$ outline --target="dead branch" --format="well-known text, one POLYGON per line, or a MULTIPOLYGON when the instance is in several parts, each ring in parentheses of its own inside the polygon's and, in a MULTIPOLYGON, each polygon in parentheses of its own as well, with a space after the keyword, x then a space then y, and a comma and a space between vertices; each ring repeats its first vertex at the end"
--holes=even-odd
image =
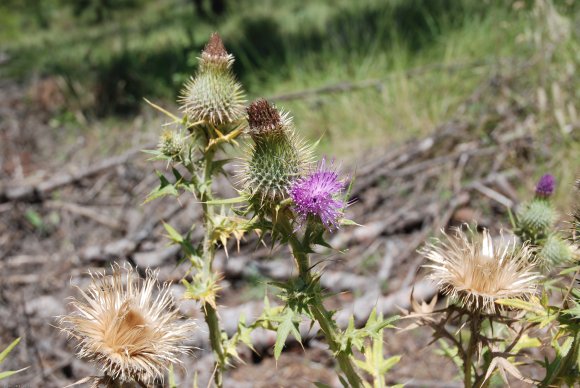
POLYGON ((84 169, 78 171, 74 171, 74 167, 69 167, 70 172, 62 172, 46 180, 33 184, 0 188, 0 203, 12 201, 35 202, 42 202, 52 191, 77 182, 83 179, 91 177, 99 174, 119 165, 125 164, 139 154, 143 149, 147 149, 155 146, 151 144, 145 144, 119 155, 103 160, 84 169))

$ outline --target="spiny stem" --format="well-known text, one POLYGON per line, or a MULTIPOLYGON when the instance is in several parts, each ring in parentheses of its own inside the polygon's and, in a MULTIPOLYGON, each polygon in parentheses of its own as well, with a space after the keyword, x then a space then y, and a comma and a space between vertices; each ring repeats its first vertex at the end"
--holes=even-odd
MULTIPOLYGON (((205 226, 205 232, 203 244, 203 267, 202 272, 205 278, 206 284, 213 280, 213 263, 215 255, 215 248, 212 242, 214 209, 206 203, 214 198, 211 188, 213 170, 212 169, 213 159, 215 155, 215 149, 209 149, 204 156, 204 175, 202 181, 206 188, 198 194, 202 205, 203 215, 205 226)), ((204 319, 208 326, 210 342, 216 361, 214 379, 215 385, 220 388, 223 386, 223 373, 227 364, 227 360, 222 341, 222 332, 217 311, 210 303, 204 301, 203 308, 204 319)))
POLYGON ((474 314, 469 317, 470 321, 470 337, 467 349, 466 348, 464 363, 463 361, 464 377, 464 387, 468 388, 472 387, 472 380, 473 358, 474 357, 477 345, 477 340, 480 328, 481 320, 479 314, 474 314))
MULTIPOLYGON (((351 387, 357 388, 362 386, 362 381, 355 368, 348 354, 341 350, 339 340, 340 332, 330 313, 325 308, 320 298, 312 298, 310 304, 310 309, 325 336, 330 348, 337 360, 340 368, 345 375, 351 387)), ((302 246, 294 233, 290 233, 290 237, 289 241, 292 249, 293 255, 296 261, 300 276, 308 285, 315 281, 310 272, 310 261, 308 255, 303 252, 302 246)))
POLYGON ((216 361, 215 365, 214 382, 217 387, 223 387, 223 374, 225 370, 227 360, 224 351, 222 342, 221 329, 219 319, 217 312, 212 305, 206 302, 203 306, 204 317, 209 329, 210 344, 212 348, 216 361))

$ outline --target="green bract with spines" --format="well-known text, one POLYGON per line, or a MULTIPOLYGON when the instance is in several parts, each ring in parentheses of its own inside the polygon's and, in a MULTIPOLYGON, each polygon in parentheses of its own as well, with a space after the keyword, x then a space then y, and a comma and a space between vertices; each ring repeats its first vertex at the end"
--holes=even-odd
POLYGON ((536 246, 539 242, 539 241, 546 238, 549 234, 552 228, 556 218, 556 212, 548 201, 541 199, 535 199, 524 205, 522 209, 518 214, 517 221, 517 227, 516 232, 523 241, 529 241, 536 246))
POLYGON ((205 121, 217 126, 234 122, 242 118, 244 114, 244 92, 241 85, 236 79, 231 69, 234 60, 232 55, 227 53, 218 34, 213 34, 201 55, 198 73, 187 82, 179 100, 181 107, 185 112, 191 122, 205 121))
POLYGON ((250 202, 261 208, 269 203, 273 204, 288 198, 288 192, 291 184, 305 172, 311 160, 311 147, 302 142, 296 134, 292 125, 292 121, 288 114, 279 112, 275 107, 264 100, 257 100, 247 108, 249 125, 248 132, 255 143, 248 150, 241 172, 241 181, 244 191, 250 198, 250 202))
POLYGON ((567 263, 572 260, 572 253, 570 245, 557 234, 551 234, 545 241, 543 246, 536 257, 538 257, 540 266, 544 269, 548 271, 556 267, 567 263))
POLYGON ((299 149, 289 137, 282 135, 273 135, 258 140, 253 148, 251 158, 248 162, 246 179, 245 184, 246 191, 253 197, 258 198, 260 203, 268 201, 279 201, 285 199, 291 184, 297 178, 298 178, 303 170, 303 162, 299 153, 299 149))
POLYGON ((185 140, 183 136, 179 133, 175 131, 166 130, 161 135, 158 147, 159 151, 165 156, 171 158, 176 158, 183 152, 185 145, 185 140))

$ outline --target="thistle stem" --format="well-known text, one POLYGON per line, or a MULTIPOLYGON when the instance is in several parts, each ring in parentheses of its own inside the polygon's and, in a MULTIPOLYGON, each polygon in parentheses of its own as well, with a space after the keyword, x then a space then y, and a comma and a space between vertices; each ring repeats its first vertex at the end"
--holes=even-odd
POLYGON ((463 363, 464 375, 464 388, 472 388, 472 381, 473 359, 477 346, 477 338, 480 330, 481 320, 479 314, 475 314, 470 316, 470 336, 468 346, 465 353, 465 358, 463 363))
MULTIPOLYGON (((215 248, 211 240, 213 232, 213 219, 214 215, 213 208, 206 203, 214 198, 211 188, 213 170, 212 169, 213 159, 215 155, 215 149, 209 149, 204 156, 204 175, 201 181, 205 186, 205 190, 198 190, 199 197, 202 205, 204 224, 205 222, 205 232, 203 244, 203 267, 202 272, 207 282, 213 281, 213 263, 215 256, 215 248)), ((227 362, 227 358, 224 349, 222 335, 222 331, 217 311, 212 304, 204 301, 202 309, 205 321, 208 326, 210 342, 215 358, 215 364, 214 383, 219 388, 223 387, 223 374, 225 370, 227 362)))
POLYGON ((223 387, 223 375, 227 362, 223 347, 221 333, 222 332, 217 312, 212 305, 206 302, 203 306, 203 310, 205 321, 208 326, 209 330, 210 344, 212 348, 216 361, 215 365, 214 382, 217 387, 223 387))
MULTIPOLYGON (((362 386, 362 381, 347 353, 341 350, 339 340, 340 332, 330 313, 325 308, 320 298, 312 298, 310 304, 310 310, 325 336, 330 348, 337 360, 340 368, 345 375, 351 387, 357 388, 362 386)), ((292 249, 293 255, 296 261, 300 276, 308 285, 315 281, 310 272, 310 261, 308 255, 304 253, 302 246, 294 233, 291 233, 289 241, 292 249)))

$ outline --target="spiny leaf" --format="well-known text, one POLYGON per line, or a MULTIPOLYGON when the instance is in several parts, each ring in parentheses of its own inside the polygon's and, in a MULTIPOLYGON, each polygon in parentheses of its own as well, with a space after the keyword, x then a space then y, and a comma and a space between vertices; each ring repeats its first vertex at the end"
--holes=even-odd
POLYGON ((568 337, 561 346, 555 340, 553 344, 556 351, 559 356, 563 358, 566 357, 572 346, 574 339, 573 337, 568 337))
POLYGON ((178 196, 178 192, 174 185, 169 182, 165 176, 161 172, 156 172, 160 180, 160 185, 156 188, 151 191, 146 198, 142 204, 143 205, 155 199, 165 196, 169 195, 178 196))
POLYGON ((526 301, 519 299, 500 299, 495 302, 498 304, 516 308, 538 314, 544 315, 545 311, 537 298, 531 298, 530 301, 526 301))
POLYGON ((278 326, 277 332, 277 336, 274 349, 274 354, 276 361, 280 357, 281 353, 287 338, 291 333, 297 341, 301 344, 301 338, 300 333, 298 328, 298 324, 295 320, 294 313, 291 309, 286 309, 286 313, 281 317, 281 321, 278 326))
POLYGON ((184 240, 181 234, 175 230, 172 226, 165 222, 163 222, 163 225, 168 234, 170 239, 174 242, 178 244, 181 244, 184 240))

